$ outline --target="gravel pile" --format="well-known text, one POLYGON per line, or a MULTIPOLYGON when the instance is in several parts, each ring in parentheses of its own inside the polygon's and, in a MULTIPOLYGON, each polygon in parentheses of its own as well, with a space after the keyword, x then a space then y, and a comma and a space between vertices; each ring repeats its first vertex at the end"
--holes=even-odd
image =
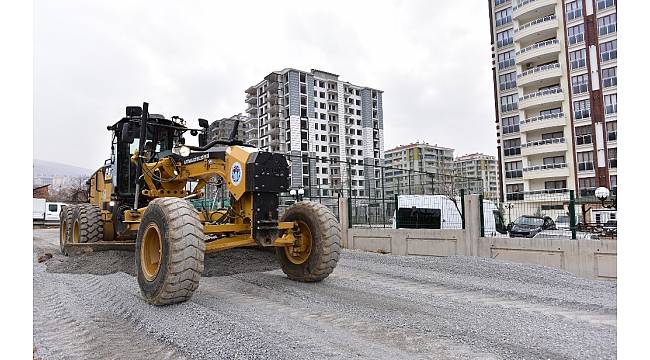
POLYGON ((291 282, 280 271, 272 253, 253 249, 241 249, 211 256, 206 262, 206 275, 190 302, 166 307, 151 307, 142 300, 133 272, 133 253, 116 251, 65 258, 55 253, 53 258, 39 264, 37 259, 56 238, 56 234, 36 233, 34 256, 34 340, 38 356, 47 359, 70 358, 140 358, 144 357, 204 359, 237 358, 293 359, 298 358, 362 358, 385 359, 429 358, 438 359, 511 359, 616 358, 616 283, 582 279, 562 271, 536 266, 507 263, 490 259, 462 257, 405 257, 344 250, 336 271, 322 283, 308 284, 291 282))

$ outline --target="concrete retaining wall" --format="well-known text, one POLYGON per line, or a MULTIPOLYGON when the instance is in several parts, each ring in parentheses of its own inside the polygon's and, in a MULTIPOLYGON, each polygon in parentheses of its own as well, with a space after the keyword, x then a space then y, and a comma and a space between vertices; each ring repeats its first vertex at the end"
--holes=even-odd
MULTIPOLYGON (((480 237, 480 221, 478 196, 467 196, 465 200, 466 218, 466 230, 393 229, 381 228, 348 228, 346 216, 341 216, 343 235, 343 244, 345 248, 376 252, 385 252, 397 255, 464 256, 474 256, 489 257, 506 261, 535 264, 563 269, 582 277, 600 279, 616 279, 617 275, 616 261, 617 257, 617 240, 534 239, 499 237, 480 237)), ((341 199, 339 208, 342 214, 347 214, 347 201, 341 199)))
POLYGON ((616 279, 617 275, 616 261, 617 257, 617 240, 611 240, 530 239, 522 238, 495 238, 486 237, 478 239, 479 251, 479 256, 488 257, 506 261, 537 264, 562 269, 583 277, 601 279, 616 279))

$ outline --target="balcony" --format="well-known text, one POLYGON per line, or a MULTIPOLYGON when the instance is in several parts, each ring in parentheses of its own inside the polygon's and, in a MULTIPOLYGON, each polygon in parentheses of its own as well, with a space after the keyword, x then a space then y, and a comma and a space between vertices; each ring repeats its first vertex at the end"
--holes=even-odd
POLYGON ((563 136, 562 138, 555 138, 542 140, 532 141, 526 143, 521 145, 521 152, 523 156, 529 156, 537 154, 545 153, 562 152, 567 152, 567 147, 566 140, 563 136))
POLYGON ((517 75, 517 84, 521 87, 528 85, 534 85, 538 87, 546 86, 558 83, 562 75, 561 67, 559 63, 552 63, 527 70, 517 75))
POLYGON ((534 107, 550 105, 554 103, 561 103, 564 99, 564 95, 561 88, 551 88, 531 93, 519 98, 518 105, 519 109, 525 109, 534 107))
POLYGON ((257 112, 258 110, 256 105, 250 105, 246 110, 247 113, 252 114, 257 114, 257 112))
POLYGON ((277 105, 279 102, 279 95, 276 93, 272 93, 274 94, 270 94, 268 98, 268 102, 272 105, 277 105))
POLYGON ((544 63, 559 59, 557 58, 561 49, 560 41, 556 39, 552 39, 530 45, 520 50, 515 53, 517 64, 523 64, 532 60, 537 63, 544 63))
POLYGON ((566 125, 566 118, 564 113, 557 113, 555 114, 551 114, 532 117, 524 120, 520 122, 520 132, 527 132, 537 130, 544 128, 557 127, 566 125))
POLYGON ((514 41, 523 44, 528 44, 555 37, 556 36, 559 23, 557 17, 554 15, 550 15, 536 19, 532 21, 519 26, 520 27, 514 29, 514 41))
POLYGON ((257 97, 255 96, 248 96, 245 101, 247 101, 245 102, 254 106, 257 105, 257 97))
POLYGON ((546 178, 569 177, 569 171, 568 167, 566 163, 558 163, 556 164, 551 164, 530 166, 523 168, 523 176, 524 180, 529 180, 546 178))
POLYGON ((525 23, 537 18, 553 13, 557 4, 557 0, 520 0, 518 1, 513 1, 512 12, 513 20, 517 20, 521 23, 525 23))
POLYGON ((269 113, 271 116, 278 115, 280 111, 281 110, 279 105, 274 105, 269 108, 269 113))
POLYGON ((244 92, 250 95, 255 96, 257 94, 257 90, 255 86, 251 86, 244 92))

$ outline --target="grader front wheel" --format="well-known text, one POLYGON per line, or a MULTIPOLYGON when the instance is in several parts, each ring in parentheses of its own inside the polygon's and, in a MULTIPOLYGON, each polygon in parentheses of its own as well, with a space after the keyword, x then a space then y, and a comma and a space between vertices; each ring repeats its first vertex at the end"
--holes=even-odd
POLYGON ((159 198, 150 202, 145 211, 138 232, 135 259, 139 286, 146 301, 151 304, 158 305, 165 305, 183 302, 189 299, 197 288, 204 268, 204 258, 205 246, 203 230, 198 213, 188 201, 180 198, 159 198))
POLYGON ((294 204, 285 211, 281 221, 292 221, 296 223, 294 231, 296 242, 293 246, 288 246, 276 249, 276 256, 281 265, 283 272, 292 280, 304 282, 313 282, 320 281, 329 276, 335 268, 339 258, 341 233, 340 225, 333 213, 324 205, 317 203, 302 201, 294 204))

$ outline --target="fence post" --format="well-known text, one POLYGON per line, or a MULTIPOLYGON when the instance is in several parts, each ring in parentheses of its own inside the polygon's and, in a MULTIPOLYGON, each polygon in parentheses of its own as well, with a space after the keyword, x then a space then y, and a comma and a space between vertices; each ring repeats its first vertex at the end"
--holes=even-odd
POLYGON ((400 228, 399 219, 398 213, 399 213, 398 203, 398 199, 399 195, 397 194, 394 195, 395 209, 395 221, 396 229, 398 229, 400 228))
POLYGON ((353 198, 349 197, 347 199, 347 206, 348 228, 352 228, 352 199, 353 198))
POLYGON ((462 229, 465 229, 465 210, 464 193, 464 189, 460 189, 461 205, 461 210, 462 214, 461 218, 462 222, 462 229))
POLYGON ((569 212, 570 222, 570 226, 572 239, 576 240, 576 228, 575 207, 575 195, 574 190, 570 190, 569 212))
POLYGON ((484 215, 483 202, 483 195, 479 193, 479 207, 480 227, 480 237, 485 237, 484 215))

